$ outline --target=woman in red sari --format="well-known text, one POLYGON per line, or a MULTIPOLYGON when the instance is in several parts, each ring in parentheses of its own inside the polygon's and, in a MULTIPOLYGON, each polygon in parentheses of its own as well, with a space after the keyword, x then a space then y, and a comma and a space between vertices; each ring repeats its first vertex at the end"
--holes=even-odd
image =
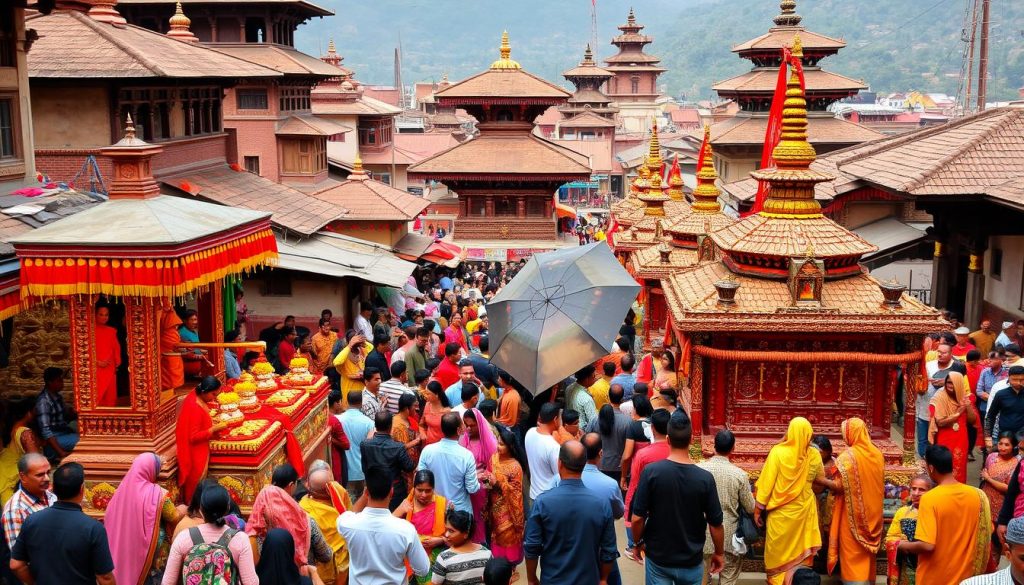
POLYGON ((947 446, 953 455, 953 470, 955 478, 962 483, 966 483, 967 477, 968 436, 967 431, 968 425, 975 423, 977 418, 969 399, 966 379, 961 373, 949 372, 945 380, 943 391, 936 392, 929 405, 930 416, 928 440, 930 444, 947 446))
POLYGON ((199 482, 206 476, 209 460, 209 443, 215 433, 225 428, 226 424, 220 422, 214 423, 210 414, 210 409, 207 405, 215 400, 221 385, 218 379, 212 376, 206 376, 201 382, 183 401, 176 428, 176 442, 178 462, 178 481, 184 501, 191 501, 192 494, 199 482))
POLYGON ((121 363, 121 349, 117 329, 108 325, 109 317, 109 308, 101 305, 96 308, 95 319, 96 382, 97 386, 96 393, 98 406, 115 406, 117 401, 117 370, 121 363))

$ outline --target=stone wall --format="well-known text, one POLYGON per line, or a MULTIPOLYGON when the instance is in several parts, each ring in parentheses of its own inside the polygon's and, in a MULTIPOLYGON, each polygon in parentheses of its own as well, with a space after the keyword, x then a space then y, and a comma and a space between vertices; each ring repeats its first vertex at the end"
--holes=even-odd
MULTIPOLYGON (((66 306, 61 300, 38 305, 14 317, 13 333, 10 342, 10 356, 8 368, 0 370, 0 397, 11 400, 37 396, 43 385, 42 377, 45 369, 52 366, 68 369, 70 365, 70 336, 68 311, 66 306)), ((65 400, 73 401, 73 385, 68 381, 65 385, 65 400)))

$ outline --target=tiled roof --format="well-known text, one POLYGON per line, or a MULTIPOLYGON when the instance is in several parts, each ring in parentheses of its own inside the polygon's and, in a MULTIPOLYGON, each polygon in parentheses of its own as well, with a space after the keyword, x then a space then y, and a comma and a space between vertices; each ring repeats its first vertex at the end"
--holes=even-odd
MULTIPOLYGON (((287 7, 300 7, 305 11, 315 16, 329 16, 335 14, 332 10, 324 8, 306 0, 246 0, 246 4, 257 5, 265 5, 272 8, 283 9, 287 7)), ((222 5, 237 5, 238 0, 180 0, 185 7, 190 4, 201 5, 219 4, 222 5)), ((166 0, 119 0, 117 4, 128 5, 142 5, 167 4, 166 0)), ((173 10, 173 4, 170 9, 173 10)))
POLYGON ((543 98, 550 99, 552 104, 561 103, 570 96, 569 92, 539 77, 520 69, 505 69, 495 70, 489 69, 437 91, 434 95, 437 100, 450 99, 454 101, 470 98, 543 98))
POLYGON ((809 245, 813 246, 814 254, 819 258, 860 255, 875 252, 877 248, 828 218, 822 217, 802 217, 798 219, 775 217, 769 218, 755 213, 710 234, 717 247, 736 253, 745 253, 778 257, 798 257, 804 255, 809 245))
POLYGON ((805 54, 812 53, 816 50, 827 50, 833 53, 847 46, 843 40, 837 39, 806 30, 802 27, 773 27, 767 33, 733 47, 732 51, 737 53, 762 50, 773 51, 778 51, 784 48, 791 48, 793 44, 794 34, 799 33, 802 46, 805 54))
MULTIPOLYGON (((777 68, 757 69, 714 84, 711 88, 719 93, 726 92, 757 92, 770 94, 774 92, 779 74, 777 68)), ((804 69, 806 91, 809 96, 817 91, 838 90, 858 90, 867 89, 867 85, 863 81, 854 79, 819 69, 804 69)))
POLYGON ((665 227, 665 231, 669 233, 674 233, 691 236, 709 234, 734 224, 736 220, 722 213, 707 213, 693 212, 681 216, 668 223, 665 227))
POLYGON ((29 231, 83 211, 101 203, 105 200, 103 196, 81 191, 56 189, 46 190, 43 194, 33 197, 18 195, 0 195, 0 258, 14 255, 14 249, 9 241, 29 231))
POLYGON ((612 171, 612 155, 611 157, 612 144, 610 140, 570 140, 550 139, 549 141, 553 143, 572 150, 589 159, 594 174, 605 173, 612 171))
POLYGON ((352 128, 327 119, 317 117, 313 115, 292 115, 279 124, 275 134, 286 136, 331 136, 352 131, 352 128))
POLYGON ((55 11, 48 15, 35 14, 27 18, 28 26, 38 32, 39 37, 28 57, 28 69, 30 78, 83 79, 111 78, 122 79, 159 78, 201 79, 228 78, 268 78, 279 77, 280 73, 261 65, 227 55, 198 44, 181 41, 134 25, 114 25, 97 21, 79 11, 55 11))
MULTIPOLYGON (((396 165, 412 165, 460 143, 452 134, 445 132, 432 132, 428 133, 394 133, 392 147, 379 151, 369 151, 361 153, 362 162, 366 165, 390 165, 392 161, 392 148, 396 165)), ((328 143, 328 156, 331 161, 335 161, 331 151, 331 143, 328 143)), ((342 161, 347 163, 352 161, 342 161)))
POLYGON ((349 91, 337 86, 317 86, 311 90, 311 112, 316 115, 396 115, 402 113, 401 109, 371 97, 359 94, 353 90, 349 91))
POLYGON ((697 264, 697 250, 675 247, 661 242, 635 251, 630 256, 630 266, 634 277, 638 279, 658 279, 665 278, 680 271, 692 268, 697 264), (662 262, 661 255, 662 246, 667 246, 669 250, 668 262, 662 262))
POLYGON ((608 96, 600 91, 592 89, 583 89, 575 91, 567 101, 568 106, 581 103, 586 104, 609 104, 613 101, 608 96))
POLYGON ((595 65, 585 66, 579 65, 581 66, 574 67, 562 73, 563 77, 582 77, 607 78, 614 77, 614 73, 595 65))
POLYGON ((614 234, 613 239, 615 252, 624 251, 631 252, 643 249, 649 247, 655 243, 655 231, 637 231, 628 229, 614 234))
POLYGON ((225 164, 159 178, 163 184, 185 192, 193 196, 223 205, 272 212, 271 223, 304 235, 311 235, 332 221, 345 217, 346 210, 322 200, 249 172, 233 170, 225 164))
POLYGON ((901 298, 902 307, 897 309, 883 307, 884 298, 875 279, 864 273, 847 278, 824 281, 821 308, 793 308, 788 283, 784 280, 773 280, 734 275, 721 262, 710 262, 687 271, 679 272, 662 281, 668 307, 675 325, 685 331, 752 331, 756 329, 805 333, 820 332, 911 332, 924 333, 941 329, 944 325, 937 311, 906 294, 901 298), (733 306, 723 306, 718 303, 714 282, 733 276, 740 283, 733 306))
POLYGON ((325 190, 313 194, 314 197, 328 203, 337 208, 341 208, 348 211, 341 220, 345 221, 376 220, 385 221, 410 221, 422 212, 431 202, 425 198, 419 197, 372 179, 364 180, 349 180, 325 190))
POLYGON ((569 175, 590 176, 591 170, 587 157, 532 134, 511 133, 507 134, 492 134, 484 133, 479 136, 411 166, 408 171, 427 177, 434 175, 483 174, 524 175, 569 175))
POLYGON ((662 60, 658 57, 650 55, 641 51, 631 51, 620 53, 609 57, 604 60, 610 70, 616 66, 622 67, 627 66, 631 63, 640 63, 656 65, 662 60))
MULTIPOLYGON (((808 116, 808 131, 809 141, 813 144, 855 144, 883 137, 881 133, 861 125, 840 118, 808 116)), ((716 147, 724 145, 760 145, 764 143, 767 124, 767 116, 756 116, 736 115, 711 126, 712 145, 716 147)), ((703 135, 703 130, 694 131, 694 136, 703 135)))
POLYGON ((338 77, 346 74, 347 70, 341 69, 312 56, 303 53, 291 47, 279 45, 250 43, 238 44, 225 44, 220 43, 212 45, 215 50, 253 63, 257 63, 287 75, 294 75, 326 77, 338 77))
POLYGON ((610 127, 614 128, 617 123, 613 120, 588 111, 586 111, 560 123, 560 127, 575 128, 601 128, 610 127))
POLYGON ((700 113, 697 109, 691 108, 680 108, 669 112, 671 120, 676 123, 700 123, 700 113))

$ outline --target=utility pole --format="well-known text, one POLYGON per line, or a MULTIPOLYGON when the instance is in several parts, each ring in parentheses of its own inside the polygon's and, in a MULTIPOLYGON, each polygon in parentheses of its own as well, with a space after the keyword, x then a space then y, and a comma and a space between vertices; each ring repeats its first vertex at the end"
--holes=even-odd
POLYGON ((971 24, 971 28, 969 36, 969 41, 967 65, 967 69, 965 78, 966 86, 966 96, 964 102, 964 115, 968 113, 971 106, 972 89, 973 81, 973 70, 975 47, 977 26, 978 6, 978 0, 973 0, 971 24))
POLYGON ((991 0, 981 0, 982 4, 982 16, 980 40, 980 54, 978 72, 978 85, 977 110, 980 112, 985 109, 986 100, 988 68, 989 46, 990 4, 991 0))

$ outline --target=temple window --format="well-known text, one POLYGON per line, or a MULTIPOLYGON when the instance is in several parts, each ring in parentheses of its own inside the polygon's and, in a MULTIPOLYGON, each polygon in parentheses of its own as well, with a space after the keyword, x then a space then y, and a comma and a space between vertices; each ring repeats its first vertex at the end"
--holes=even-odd
POLYGON ((373 178, 380 182, 385 183, 383 184, 391 185, 391 174, 388 172, 381 172, 379 173, 372 173, 373 178))
POLYGON ((238 109, 257 110, 268 110, 268 93, 266 89, 239 89, 236 94, 238 99, 238 109))
POLYGON ((631 80, 631 93, 635 94, 639 93, 639 78, 637 77, 632 77, 631 80))
POLYGON ((16 33, 14 17, 14 9, 12 5, 8 3, 6 7, 0 9, 0 67, 16 67, 16 33))
POLYGON ((513 121, 514 117, 513 113, 510 110, 504 109, 497 112, 496 120, 500 122, 504 122, 513 121))
POLYGON ((281 139, 282 151, 282 172, 292 174, 314 174, 325 171, 327 167, 326 150, 326 141, 323 137, 313 139, 281 139))
POLYGON ((245 171, 258 175, 260 174, 260 156, 244 156, 243 160, 245 171))
POLYGON ((527 217, 545 218, 546 202, 544 198, 538 198, 532 197, 527 199, 527 217))
POLYGON ((0 159, 10 159, 18 157, 18 152, 14 120, 15 116, 14 99, 9 97, 0 97, 0 159))
POLYGON ((283 112, 310 110, 310 87, 305 86, 303 87, 281 87, 279 91, 279 109, 283 112))
POLYGON ((517 201, 508 197, 500 197, 495 199, 494 203, 495 215, 498 216, 517 216, 517 201))
POLYGON ((267 42, 266 35, 266 21, 262 18, 258 18, 248 17, 245 22, 245 42, 250 43, 260 43, 267 42))

